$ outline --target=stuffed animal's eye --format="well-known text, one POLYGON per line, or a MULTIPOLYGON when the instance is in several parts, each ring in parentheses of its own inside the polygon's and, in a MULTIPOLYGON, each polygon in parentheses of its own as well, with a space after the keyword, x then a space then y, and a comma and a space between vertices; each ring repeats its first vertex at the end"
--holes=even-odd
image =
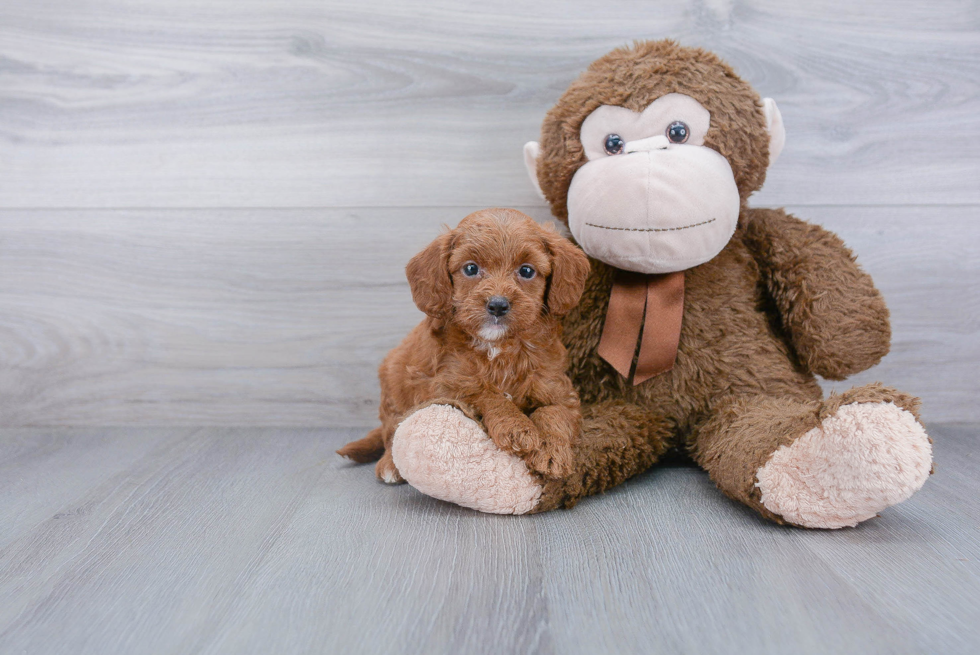
POLYGON ((666 131, 666 135, 669 141, 676 144, 680 144, 685 142, 689 139, 690 131, 688 125, 681 121, 673 121, 668 127, 666 131))
POLYGON ((479 267, 476 263, 470 262, 462 266, 462 271, 464 275, 468 277, 472 277, 476 276, 479 272, 479 267))
POLYGON ((624 150, 625 142, 619 134, 610 134, 605 137, 604 148, 605 152, 609 155, 621 154, 624 150))
POLYGON ((521 278, 529 280, 534 278, 536 274, 535 270, 532 266, 524 264, 518 269, 518 273, 521 278))

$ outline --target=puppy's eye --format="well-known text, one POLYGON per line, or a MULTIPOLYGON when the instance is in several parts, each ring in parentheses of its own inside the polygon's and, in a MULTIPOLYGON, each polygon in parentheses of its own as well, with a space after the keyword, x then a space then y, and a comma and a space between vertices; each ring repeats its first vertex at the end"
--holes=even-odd
POLYGON ((528 280, 535 278, 536 272, 532 266, 524 264, 518 269, 518 273, 521 278, 528 280))
POLYGON ((462 266, 462 271, 465 276, 470 277, 475 277, 479 272, 479 267, 476 263, 470 262, 462 266))
POLYGON ((688 140, 690 132, 688 125, 681 121, 673 121, 668 127, 666 131, 666 135, 669 141, 676 144, 682 144, 688 140))
POLYGON ((621 136, 617 134, 610 134, 606 136, 604 143, 604 150, 607 155, 615 155, 620 154, 624 151, 625 142, 621 136))

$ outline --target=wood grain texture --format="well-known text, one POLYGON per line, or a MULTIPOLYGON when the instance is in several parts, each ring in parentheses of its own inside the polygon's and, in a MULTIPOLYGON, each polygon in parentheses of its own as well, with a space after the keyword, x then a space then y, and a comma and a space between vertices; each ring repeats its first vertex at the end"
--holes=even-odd
POLYGON ((144 2, 52 0, 44 3, 7 2, 0 5, 0 207, 251 207, 528 205, 537 202, 523 172, 521 146, 536 136, 542 117, 564 88, 593 59, 633 39, 671 37, 717 51, 761 92, 778 100, 788 131, 788 145, 760 197, 760 204, 980 204, 977 141, 980 135, 980 15, 975 2, 960 0, 785 3, 780 1, 534 2, 397 2, 390 0, 240 0, 202 3, 190 0, 144 2))
POLYGON ((894 312, 894 354, 854 383, 879 379, 922 396, 930 420, 978 420, 977 342, 980 180, 980 15, 975 2, 696 2, 568 2, 504 3, 273 0, 48 2, 0 4, 0 425, 367 425, 375 419, 375 365, 418 319, 401 272, 404 262, 446 224, 483 205, 516 206, 545 221, 548 215, 526 180, 520 152, 561 90, 595 57, 633 38, 672 37, 719 52, 764 94, 778 98, 789 133, 789 143, 754 205, 785 205, 842 233, 876 277, 894 312))
MULTIPOLYGON (((411 299, 403 271, 406 261, 438 234, 442 223, 454 224, 472 208, 285 210, 0 211, 0 425, 299 425, 368 426, 376 420, 378 392, 376 369, 382 358, 421 318, 411 299)), ((925 416, 931 420, 976 420, 980 381, 975 371, 980 356, 980 242, 977 238, 978 212, 974 207, 792 207, 788 209, 841 233, 876 280, 891 307, 894 331, 893 352, 877 367, 835 388, 877 379, 923 397, 925 416)), ((546 210, 525 207, 541 221, 546 219, 546 210)))
MULTIPOLYGON (((938 471, 911 500, 854 529, 822 532, 775 526, 719 494, 703 472, 692 468, 658 468, 578 507, 529 517, 483 515, 425 497, 408 486, 388 487, 376 482, 369 467, 342 463, 331 451, 356 433, 336 430, 223 429, 0 430, 0 452, 1 479, 19 471, 46 479, 52 500, 35 518, 6 531, 0 549, 0 652, 87 653, 480 653, 972 653, 980 649, 980 488, 976 474, 978 424, 933 426, 938 471), (77 472, 86 456, 115 462, 81 484, 77 472)), ((34 489, 0 486, 0 508, 36 506, 34 489)))

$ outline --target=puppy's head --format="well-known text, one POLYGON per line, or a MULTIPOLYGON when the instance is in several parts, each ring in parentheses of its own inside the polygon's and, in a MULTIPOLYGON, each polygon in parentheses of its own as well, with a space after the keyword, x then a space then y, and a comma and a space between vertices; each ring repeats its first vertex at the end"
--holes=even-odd
POLYGON ((425 313, 435 318, 454 322, 470 335, 486 342, 494 342, 520 334, 536 323, 542 314, 564 315, 576 305, 581 295, 589 269, 587 256, 550 226, 541 226, 526 215, 513 209, 489 209, 476 212, 464 218, 456 228, 442 235, 409 262, 406 270, 416 304, 425 313))

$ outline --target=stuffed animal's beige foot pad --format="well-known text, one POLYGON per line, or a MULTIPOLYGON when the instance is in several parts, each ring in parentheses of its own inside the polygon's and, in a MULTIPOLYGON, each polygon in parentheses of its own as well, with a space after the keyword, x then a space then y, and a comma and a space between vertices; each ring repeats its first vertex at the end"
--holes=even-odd
POLYGON ((487 513, 508 514, 526 514, 538 504, 543 488, 520 458, 497 448, 478 423, 467 417, 457 408, 447 405, 431 405, 415 412, 405 419, 395 431, 391 451, 397 469, 412 486, 430 496, 487 513))
POLYGON ((770 511, 795 524, 813 528, 838 528, 857 525, 885 508, 906 500, 923 485, 930 473, 932 462, 931 444, 923 428, 910 413, 891 403, 858 403, 843 406, 833 415, 789 445, 780 447, 757 472, 757 486, 761 492, 761 502, 770 511))

